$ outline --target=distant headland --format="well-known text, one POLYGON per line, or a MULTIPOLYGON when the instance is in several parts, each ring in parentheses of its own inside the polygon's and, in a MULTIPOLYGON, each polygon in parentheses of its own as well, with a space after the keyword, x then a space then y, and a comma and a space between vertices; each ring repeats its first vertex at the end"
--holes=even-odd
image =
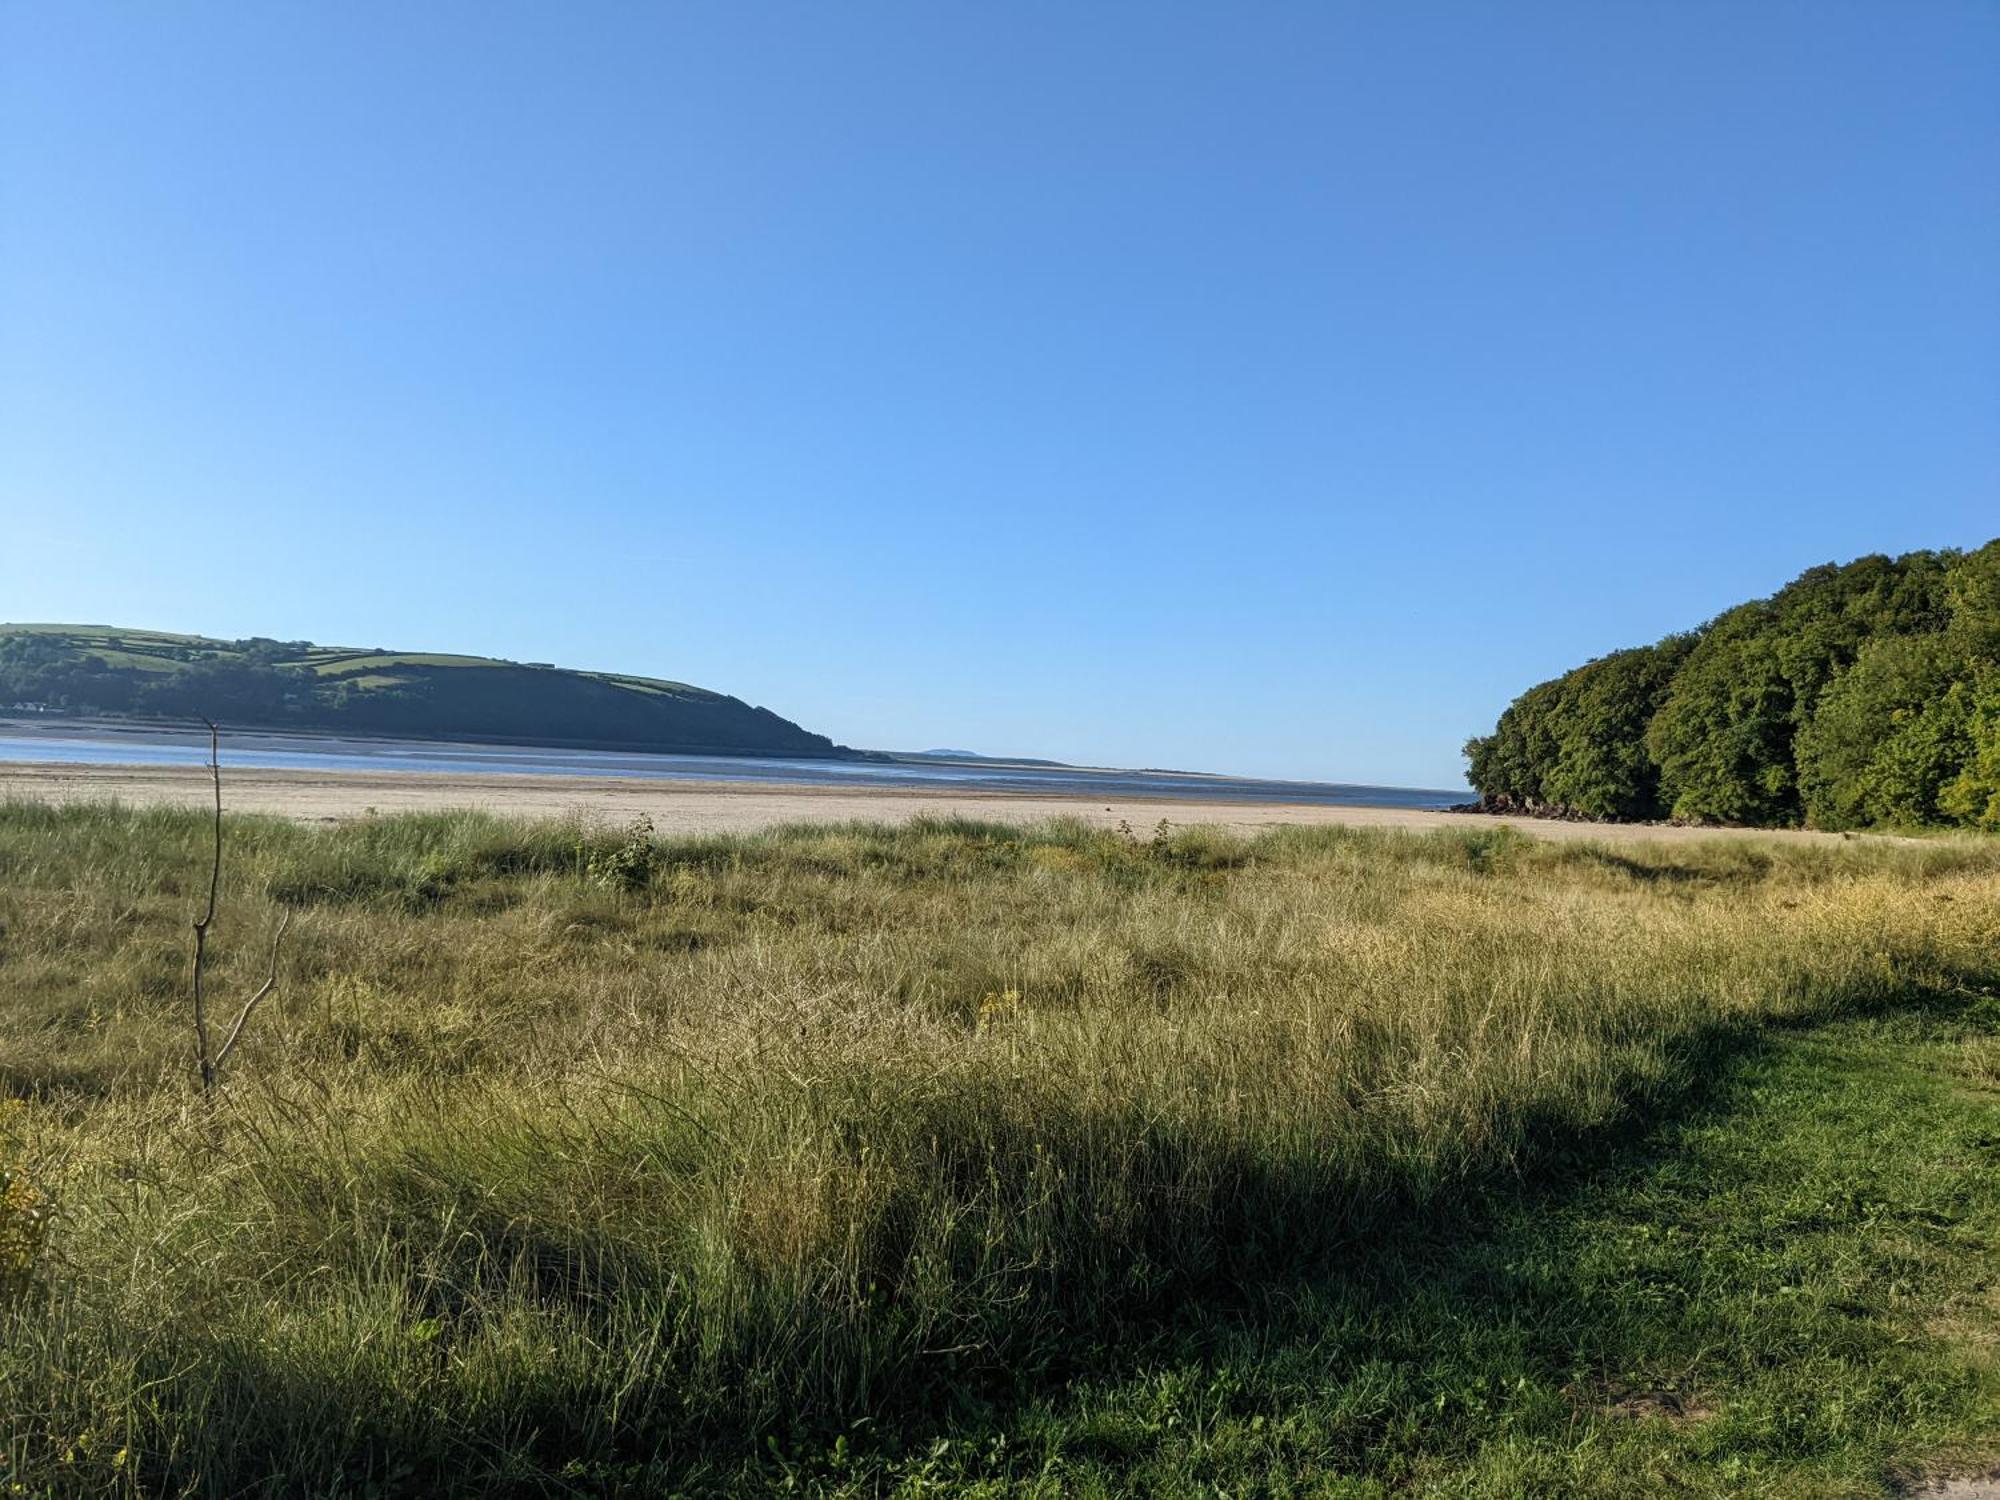
POLYGON ((0 711, 157 721, 205 718, 239 727, 678 753, 856 759, 864 756, 771 711, 719 692, 674 681, 467 655, 334 646, 257 637, 229 640, 143 629, 91 625, 0 624, 0 711))

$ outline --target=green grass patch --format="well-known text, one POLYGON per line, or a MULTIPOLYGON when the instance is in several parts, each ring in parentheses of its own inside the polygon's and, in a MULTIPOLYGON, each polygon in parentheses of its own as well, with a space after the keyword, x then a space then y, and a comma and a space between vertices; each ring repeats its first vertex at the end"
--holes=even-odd
POLYGON ((1255 840, 1168 826, 1146 835, 958 820, 799 826, 727 839, 451 813, 319 828, 232 818, 212 981, 221 1004, 256 987, 285 913, 280 992, 258 1013, 211 1109, 191 1099, 186 924, 205 891, 206 822, 171 810, 0 804, 0 1085, 6 1090, 0 1223, 0 1459, 27 1493, 180 1495, 319 1494, 987 1493, 992 1494, 1882 1494, 1923 1469, 1996 1457, 1994 1371, 2000 848, 1987 842, 1557 847, 1494 830, 1434 837, 1288 828, 1255 840))
POLYGON ((454 667, 505 667, 515 665, 495 659, 432 653, 375 653, 344 655, 330 661, 315 654, 296 664, 309 666, 318 674, 343 676, 355 672, 378 672, 401 666, 454 667))
POLYGON ((1349 1245, 1334 1269, 1253 1289, 1242 1302, 1189 1310, 1130 1350, 1098 1348, 1057 1391, 980 1405, 922 1434, 866 1425, 828 1445, 809 1437, 735 1480, 746 1493, 779 1480, 828 1493, 1401 1495, 1895 1495, 1938 1473, 1981 1473, 2000 1456, 2000 1099, 1993 1085, 2000 1008, 1915 1001, 1906 1013, 1721 1038, 1689 1058, 1685 1087, 1653 1115, 1597 1138, 1546 1143, 1529 1172, 1470 1191, 1448 1215, 1423 1216, 1349 1245))

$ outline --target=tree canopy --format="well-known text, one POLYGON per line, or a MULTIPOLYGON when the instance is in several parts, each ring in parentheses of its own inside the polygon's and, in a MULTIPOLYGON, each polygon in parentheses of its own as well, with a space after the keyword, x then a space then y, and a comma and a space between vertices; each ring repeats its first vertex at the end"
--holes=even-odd
POLYGON ((1470 780, 1489 809, 1588 817, 1829 828, 1956 825, 2000 829, 2000 543, 2000 538, 1972 552, 1924 551, 1812 568, 1772 597, 1737 606, 1687 634, 1599 658, 1526 691, 1503 712, 1493 733, 1467 742, 1470 780))

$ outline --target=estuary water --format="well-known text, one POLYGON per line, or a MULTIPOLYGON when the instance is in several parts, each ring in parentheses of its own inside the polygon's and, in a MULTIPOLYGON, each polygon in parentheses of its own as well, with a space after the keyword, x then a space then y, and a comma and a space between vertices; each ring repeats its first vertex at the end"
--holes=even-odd
MULTIPOLYGON (((923 759, 860 761, 683 755, 243 731, 224 733, 221 761, 227 766, 304 770, 602 777, 951 791, 1180 799, 1198 802, 1270 801, 1406 808, 1442 808, 1469 799, 1467 791, 1262 779, 1186 773, 923 759)), ((73 763, 115 765, 202 765, 208 756, 205 732, 165 728, 0 720, 0 763, 73 763)))

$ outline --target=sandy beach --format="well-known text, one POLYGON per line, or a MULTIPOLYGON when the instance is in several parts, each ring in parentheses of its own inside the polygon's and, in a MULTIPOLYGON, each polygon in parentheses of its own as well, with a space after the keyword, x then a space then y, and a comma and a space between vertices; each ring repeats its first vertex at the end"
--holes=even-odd
MULTIPOLYGON (((584 815, 616 823, 647 814, 662 833, 749 831, 791 821, 904 820, 926 813, 1028 822, 1058 816, 1078 817, 1099 825, 1149 830, 1162 819, 1252 833, 1279 825, 1337 825, 1422 831, 1449 828, 1490 828, 1503 821, 1541 838, 1627 842, 1730 838, 1831 839, 1833 834, 1591 824, 1395 808, 1159 799, 1105 800, 1073 796, 888 789, 851 790, 829 787, 531 775, 233 769, 225 766, 225 803, 233 811, 272 814, 310 822, 334 822, 401 812, 471 807, 524 818, 584 815)), ((212 791, 204 768, 0 762, 0 797, 47 801, 116 800, 132 804, 206 805, 212 791)))

